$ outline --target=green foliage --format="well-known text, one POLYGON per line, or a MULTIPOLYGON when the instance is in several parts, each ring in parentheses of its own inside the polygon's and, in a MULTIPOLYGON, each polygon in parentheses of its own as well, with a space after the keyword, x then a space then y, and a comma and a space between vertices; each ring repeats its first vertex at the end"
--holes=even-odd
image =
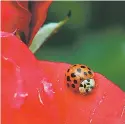
POLYGON ((112 81, 118 85, 124 90, 125 90, 125 77, 124 79, 125 71, 125 22, 125 17, 123 16, 125 11, 125 2, 108 2, 110 1, 104 2, 82 2, 84 1, 78 2, 74 1, 68 2, 67 1, 61 2, 55 2, 57 1, 53 2, 50 9, 49 10, 48 17, 46 21, 46 23, 61 20, 65 15, 70 8, 72 12, 72 16, 71 18, 68 22, 61 30, 42 46, 40 50, 34 55, 36 55, 38 59, 54 61, 58 61, 72 63, 81 63, 85 64, 89 66, 95 71, 100 73, 104 75, 112 81))

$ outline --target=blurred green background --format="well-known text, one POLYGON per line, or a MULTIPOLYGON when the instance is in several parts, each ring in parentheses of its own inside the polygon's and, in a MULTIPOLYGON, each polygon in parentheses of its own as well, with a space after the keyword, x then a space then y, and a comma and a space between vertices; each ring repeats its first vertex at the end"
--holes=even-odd
POLYGON ((47 19, 45 23, 54 22, 58 22, 64 18, 70 9, 72 11, 72 15, 68 23, 63 26, 59 32, 46 42, 44 44, 35 55, 38 59, 43 60, 57 61, 70 63, 74 64, 79 63, 85 64, 89 66, 95 71, 100 73, 104 75, 109 79, 121 87, 125 92, 125 2, 123 1, 120 2, 116 1, 108 2, 110 1, 96 1, 92 2, 88 1, 54 1, 49 9, 47 19))

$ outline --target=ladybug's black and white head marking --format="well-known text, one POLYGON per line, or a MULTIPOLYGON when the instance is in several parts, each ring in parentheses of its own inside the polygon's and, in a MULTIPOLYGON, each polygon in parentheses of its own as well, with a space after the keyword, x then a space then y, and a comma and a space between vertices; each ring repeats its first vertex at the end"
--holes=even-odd
POLYGON ((92 91, 95 86, 95 82, 94 79, 89 79, 82 81, 79 87, 79 92, 82 94, 86 94, 92 91))

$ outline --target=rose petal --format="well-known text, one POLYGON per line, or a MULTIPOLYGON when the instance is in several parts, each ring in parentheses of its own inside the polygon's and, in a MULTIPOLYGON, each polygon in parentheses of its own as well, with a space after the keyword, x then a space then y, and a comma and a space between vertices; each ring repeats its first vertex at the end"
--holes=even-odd
POLYGON ((48 8, 50 5, 52 1, 45 1, 39 2, 41 1, 34 2, 32 3, 31 14, 30 11, 28 9, 28 1, 2 1, 1 4, 1 18, 2 16, 1 25, 1 30, 3 31, 12 33, 13 32, 17 29, 18 29, 25 33, 27 41, 29 37, 30 43, 28 44, 30 44, 33 38, 39 29, 40 27, 44 22, 45 21, 48 8), (31 28, 29 33, 29 26, 31 20, 31 28), (31 17, 32 15, 32 19, 31 17))
POLYGON ((28 1, 20 1, 18 0, 16 1, 21 8, 27 10, 25 11, 29 11, 28 8, 28 3, 29 5, 28 1))
POLYGON ((26 38, 28 38, 29 26, 30 21, 31 17, 31 13, 26 9, 25 9, 21 6, 20 5, 18 2, 19 1, 2 1, 1 4, 1 18, 2 16, 1 21, 1 30, 7 32, 13 32, 17 29, 18 29, 24 32, 26 36, 26 38))
POLYGON ((32 40, 37 32, 44 22, 46 18, 47 12, 49 7, 52 2, 51 0, 49 1, 41 1, 43 2, 39 1, 35 2, 33 0, 32 5, 32 10, 31 8, 32 17, 31 26, 29 40, 30 40, 29 45, 31 44, 32 40))
POLYGON ((50 83, 51 81, 56 92, 56 100, 58 101, 62 118, 65 118, 63 122, 63 123, 72 124, 80 123, 91 124, 101 124, 99 123, 106 124, 104 123, 122 124, 125 120, 125 93, 117 86, 100 74, 99 73, 95 73, 94 79, 95 79, 97 87, 95 88, 93 93, 87 96, 82 96, 78 94, 75 94, 68 89, 66 87, 64 74, 67 69, 69 65, 64 63, 58 63, 43 61, 40 62, 40 67, 45 74, 46 72, 47 77, 50 83))
POLYGON ((33 123, 40 124, 42 123, 47 124, 56 124, 54 123, 63 124, 65 123, 70 124, 83 123, 90 124, 111 123, 116 124, 114 123, 120 124, 124 123, 125 117, 125 93, 118 87, 110 81, 100 74, 96 73, 94 78, 96 82, 97 86, 94 90, 92 94, 85 96, 80 95, 76 94, 71 91, 66 87, 65 76, 65 72, 70 64, 63 63, 59 63, 44 61, 37 61, 34 56, 20 40, 14 36, 4 33, 4 37, 2 37, 2 97, 2 124, 35 124, 33 123))
POLYGON ((3 117, 2 118, 3 124, 9 124, 6 122, 9 122, 13 124, 22 124, 28 123, 32 124, 36 122, 43 122, 48 123, 47 117, 45 113, 44 107, 39 101, 38 93, 37 89, 42 85, 40 85, 41 79, 43 76, 42 72, 39 72, 37 61, 34 56, 27 48, 19 39, 14 36, 10 35, 7 34, 8 37, 2 37, 2 102, 3 102, 2 106, 3 110, 2 113, 3 117))

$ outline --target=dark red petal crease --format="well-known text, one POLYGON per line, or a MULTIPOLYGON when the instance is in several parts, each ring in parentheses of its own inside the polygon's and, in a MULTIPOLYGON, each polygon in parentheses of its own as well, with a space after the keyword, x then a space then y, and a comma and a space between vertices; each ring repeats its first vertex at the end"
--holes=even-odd
POLYGON ((25 11, 29 11, 28 8, 28 6, 29 2, 27 1, 22 1, 16 0, 17 3, 21 8, 27 10, 25 11))

